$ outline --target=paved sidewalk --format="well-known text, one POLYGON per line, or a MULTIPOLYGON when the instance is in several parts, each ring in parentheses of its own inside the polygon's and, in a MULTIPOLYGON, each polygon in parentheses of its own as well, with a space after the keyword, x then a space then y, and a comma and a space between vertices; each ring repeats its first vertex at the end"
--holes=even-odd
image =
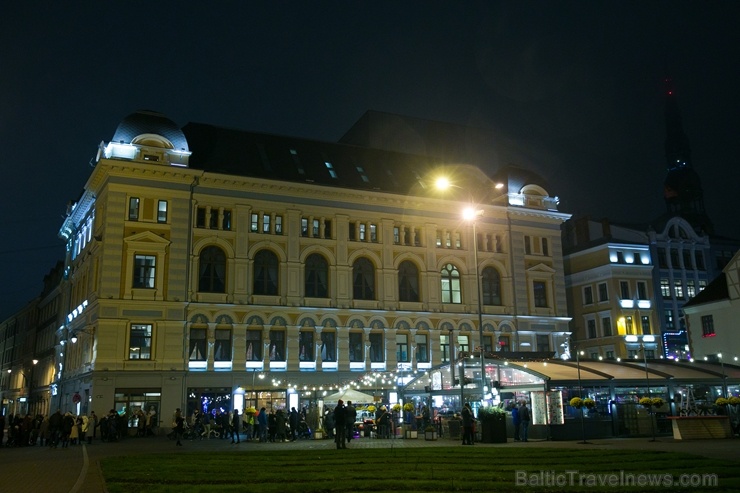
MULTIPOLYGON (((58 492, 63 493, 100 493, 106 491, 99 465, 101 458, 155 453, 214 452, 279 450, 298 449, 310 451, 335 448, 332 440, 299 440, 295 442, 271 443, 244 442, 233 446, 228 439, 184 441, 184 447, 176 447, 175 442, 163 437, 142 438, 129 438, 117 443, 103 443, 97 440, 91 445, 70 446, 66 449, 50 449, 46 447, 0 448, 0 479, 14 493, 58 492)), ((589 440, 586 444, 576 441, 547 441, 511 442, 504 444, 476 444, 475 447, 502 448, 506 447, 525 448, 550 448, 554 450, 566 448, 585 448, 597 450, 613 449, 681 452, 720 459, 738 461, 740 467, 740 442, 736 439, 677 441, 668 437, 661 437, 654 442, 647 438, 589 440)), ((360 438, 351 441, 347 448, 372 449, 462 446, 459 441, 442 438, 436 441, 426 441, 422 439, 382 439, 360 438)))

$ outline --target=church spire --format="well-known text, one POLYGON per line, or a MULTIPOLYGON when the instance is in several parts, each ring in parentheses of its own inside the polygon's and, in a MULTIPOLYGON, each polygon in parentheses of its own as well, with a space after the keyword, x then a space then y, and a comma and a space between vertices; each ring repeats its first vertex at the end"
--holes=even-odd
POLYGON ((666 94, 665 119, 666 127, 665 154, 668 173, 664 182, 664 197, 669 215, 683 217, 699 232, 713 233, 713 226, 705 212, 703 200, 703 191, 699 177, 692 167, 691 156, 691 151, 688 138, 684 132, 675 93, 670 79, 666 79, 666 94))

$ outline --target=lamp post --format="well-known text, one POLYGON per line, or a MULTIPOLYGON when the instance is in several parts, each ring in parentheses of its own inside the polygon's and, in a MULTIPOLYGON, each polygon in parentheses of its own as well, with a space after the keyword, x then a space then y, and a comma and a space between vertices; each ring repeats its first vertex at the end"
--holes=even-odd
MULTIPOLYGON (((625 342, 632 343, 639 342, 639 349, 642 351, 645 374, 646 378, 647 392, 647 397, 651 398, 650 384, 646 353, 645 342, 655 342, 655 336, 650 334, 645 335, 629 335, 625 336, 625 342)), ((649 441, 656 441, 655 426, 653 416, 650 416, 652 439, 649 441)), ((652 409, 652 404, 648 409, 649 413, 652 409)))
POLYGON ((726 375, 724 367, 724 365, 722 357, 722 353, 718 353, 717 356, 719 360, 721 366, 722 376, 722 396, 723 398, 727 398, 727 394, 726 375))
MULTIPOLYGON (((576 348, 576 353, 577 373, 579 392, 579 397, 583 400, 583 391, 581 381, 580 356, 584 352, 576 348)), ((582 438, 581 444, 587 444, 585 430, 585 423, 584 416, 582 408, 580 410, 579 408, 581 424, 582 438)))
POLYGON ((475 274, 476 282, 477 296, 478 326, 480 349, 479 355, 480 359, 481 383, 481 400, 483 400, 485 395, 486 389, 485 362, 484 353, 483 328, 481 278, 479 270, 478 253, 478 247, 476 227, 476 218, 483 215, 483 210, 470 208, 466 208, 463 213, 463 217, 470 222, 472 226, 475 274))

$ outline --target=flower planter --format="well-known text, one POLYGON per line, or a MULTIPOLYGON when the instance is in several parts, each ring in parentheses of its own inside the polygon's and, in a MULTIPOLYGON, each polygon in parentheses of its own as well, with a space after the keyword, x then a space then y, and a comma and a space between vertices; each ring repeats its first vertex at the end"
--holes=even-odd
POLYGON ((416 430, 406 430, 405 434, 405 438, 410 439, 414 439, 418 438, 418 434, 416 430))
POLYGON ((313 439, 320 440, 324 438, 324 436, 323 432, 319 431, 315 431, 313 435, 313 439))
POLYGON ((435 431, 426 431, 424 435, 425 439, 426 440, 431 441, 435 441, 438 439, 437 432, 435 431))
POLYGON ((672 423, 673 438, 677 440, 717 438, 732 438, 729 416, 690 416, 688 417, 669 417, 672 423))
POLYGON ((484 443, 507 443, 507 438, 506 423, 505 419, 484 419, 481 423, 481 441, 484 443))

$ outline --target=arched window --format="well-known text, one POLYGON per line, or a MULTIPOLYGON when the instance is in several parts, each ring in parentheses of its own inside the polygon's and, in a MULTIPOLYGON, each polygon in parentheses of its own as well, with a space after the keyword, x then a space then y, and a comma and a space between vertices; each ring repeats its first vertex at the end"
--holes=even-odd
POLYGON ((361 257, 356 260, 353 265, 353 298, 357 300, 375 300, 374 285, 375 280, 374 271, 374 266, 367 258, 361 257))
POLYGON ((399 295, 399 301, 406 302, 419 302, 419 276, 417 266, 412 262, 407 260, 400 263, 398 271, 399 295))
POLYGON ((499 273, 494 267, 487 267, 483 269, 481 277, 482 283, 481 287, 482 293, 482 303, 485 305, 489 305, 498 306, 502 305, 501 290, 501 281, 499 273))
POLYGON ((304 288, 306 297, 323 298, 327 298, 328 294, 327 282, 328 276, 328 264, 325 258, 319 254, 310 254, 306 260, 305 265, 305 284, 304 288))
POLYGON ((276 255, 272 252, 268 250, 261 250, 254 256, 254 294, 259 295, 278 295, 278 260, 276 255))
POLYGON ((223 250, 216 246, 208 246, 201 251, 199 261, 200 270, 199 271, 199 291, 211 293, 225 293, 225 287, 226 256, 223 250))
POLYGON ((452 264, 446 264, 441 271, 441 285, 442 303, 452 303, 457 304, 461 303, 461 294, 460 275, 458 269, 452 264))

